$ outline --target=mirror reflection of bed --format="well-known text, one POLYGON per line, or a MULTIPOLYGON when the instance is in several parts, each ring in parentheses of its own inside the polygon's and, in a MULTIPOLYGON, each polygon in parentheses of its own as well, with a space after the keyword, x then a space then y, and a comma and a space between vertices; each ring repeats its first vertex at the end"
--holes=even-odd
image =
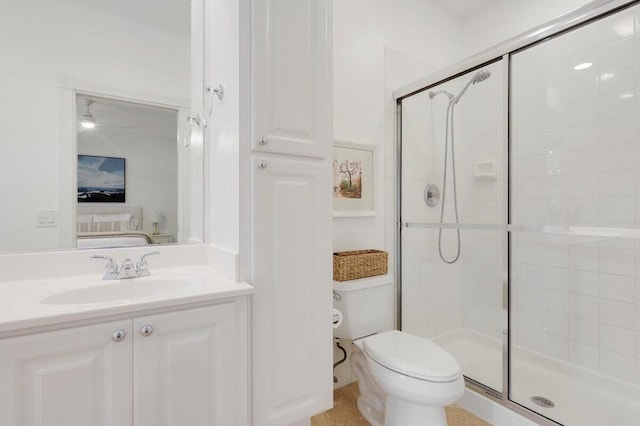
POLYGON ((99 248, 129 246, 138 246, 154 244, 153 236, 143 230, 143 222, 142 207, 96 206, 87 206, 79 205, 77 217, 77 248, 99 248))

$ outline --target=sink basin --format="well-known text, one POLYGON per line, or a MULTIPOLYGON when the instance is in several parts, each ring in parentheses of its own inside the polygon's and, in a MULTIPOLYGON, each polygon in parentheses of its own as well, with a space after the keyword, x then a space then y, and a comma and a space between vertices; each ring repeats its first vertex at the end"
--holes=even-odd
POLYGON ((51 295, 41 301, 45 304, 84 304, 123 301, 140 298, 151 297, 173 293, 179 293, 188 292, 193 289, 202 287, 196 283, 184 280, 172 279, 159 280, 155 279, 143 280, 133 279, 128 280, 114 281, 109 281, 104 284, 67 291, 51 295))

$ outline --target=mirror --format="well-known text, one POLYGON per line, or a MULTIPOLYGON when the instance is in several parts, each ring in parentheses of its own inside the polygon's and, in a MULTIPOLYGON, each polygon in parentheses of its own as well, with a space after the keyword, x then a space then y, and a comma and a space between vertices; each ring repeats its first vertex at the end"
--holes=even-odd
POLYGON ((3 166, 0 170, 4 200, 0 205, 0 252, 198 242, 203 241, 203 147, 202 126, 187 118, 202 112, 203 15, 201 0, 154 0, 4 0, 0 20, 2 66, 0 70, 0 154, 3 166))

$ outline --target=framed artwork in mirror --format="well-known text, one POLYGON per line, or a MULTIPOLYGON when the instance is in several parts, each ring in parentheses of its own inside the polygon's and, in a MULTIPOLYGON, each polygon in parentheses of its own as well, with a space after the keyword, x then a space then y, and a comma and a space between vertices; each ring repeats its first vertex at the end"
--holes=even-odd
POLYGON ((78 155, 77 168, 77 179, 78 185, 77 202, 120 203, 124 203, 126 199, 125 180, 125 158, 108 157, 85 155, 78 155))
POLYGON ((376 215, 374 207, 374 159, 375 147, 370 145, 351 143, 347 142, 335 141, 333 147, 333 179, 332 183, 333 201, 333 217, 370 217, 376 215))

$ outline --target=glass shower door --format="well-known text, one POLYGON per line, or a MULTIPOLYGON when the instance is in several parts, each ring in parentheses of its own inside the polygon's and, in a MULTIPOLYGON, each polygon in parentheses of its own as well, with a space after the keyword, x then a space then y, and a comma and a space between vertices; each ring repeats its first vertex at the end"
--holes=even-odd
POLYGON ((634 6, 513 54, 511 61, 511 186, 510 199, 511 221, 511 295, 510 400, 563 424, 588 426, 637 424, 640 413, 640 265, 639 213, 640 135, 638 124, 638 68, 640 39, 636 31, 640 8, 634 6))
POLYGON ((458 360, 466 377, 500 393, 503 387, 503 330, 506 326, 502 295, 506 266, 506 198, 505 167, 506 157, 503 62, 497 61, 408 97, 402 100, 401 179, 402 331, 429 338, 442 346, 458 360))

